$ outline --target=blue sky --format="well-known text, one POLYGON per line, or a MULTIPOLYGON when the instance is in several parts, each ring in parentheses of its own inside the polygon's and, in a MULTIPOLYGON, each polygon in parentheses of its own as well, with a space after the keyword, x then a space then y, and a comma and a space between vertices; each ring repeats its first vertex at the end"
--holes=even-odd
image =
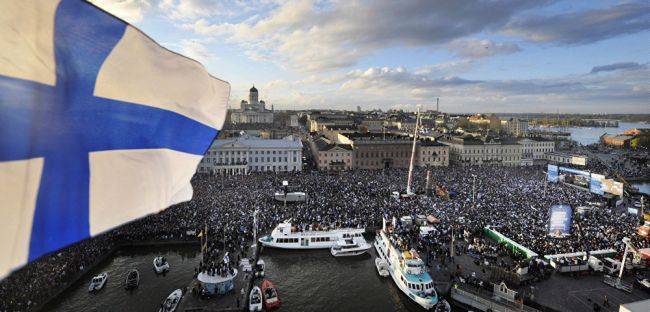
POLYGON ((97 5, 137 26, 166 47, 199 60, 214 75, 232 83, 231 106, 237 108, 253 83, 260 91, 260 97, 279 109, 329 108, 338 109, 380 109, 401 108, 411 110, 420 105, 426 108, 435 107, 435 97, 440 97, 442 110, 450 112, 533 112, 650 113, 650 3, 646 1, 624 1, 424 0, 420 1, 364 0, 301 0, 295 1, 273 0, 248 1, 234 0, 93 0, 97 5))

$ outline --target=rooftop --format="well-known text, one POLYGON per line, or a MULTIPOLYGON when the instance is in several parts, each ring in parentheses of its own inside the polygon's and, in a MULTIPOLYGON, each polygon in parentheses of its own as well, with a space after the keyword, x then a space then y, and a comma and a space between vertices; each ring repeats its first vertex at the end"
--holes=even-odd
POLYGON ((302 144, 300 140, 292 136, 289 136, 283 139, 263 139, 247 136, 237 137, 239 138, 229 139, 222 139, 214 140, 209 149, 216 149, 240 146, 238 147, 253 148, 302 148, 302 144))

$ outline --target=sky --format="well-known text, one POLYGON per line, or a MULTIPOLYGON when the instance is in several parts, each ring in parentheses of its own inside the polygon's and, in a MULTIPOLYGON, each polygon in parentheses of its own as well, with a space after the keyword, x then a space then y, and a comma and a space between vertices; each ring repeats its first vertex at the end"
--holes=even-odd
POLYGON ((435 109, 436 98, 440 98, 440 111, 457 113, 479 112, 484 113, 650 113, 650 1, 454 0, 336 0, 332 1, 310 0, 287 1, 283 0, 90 0, 96 5, 138 27, 163 46, 200 61, 212 75, 230 82, 232 87, 230 106, 237 109, 253 84, 259 90, 260 98, 277 109, 380 109, 435 109))

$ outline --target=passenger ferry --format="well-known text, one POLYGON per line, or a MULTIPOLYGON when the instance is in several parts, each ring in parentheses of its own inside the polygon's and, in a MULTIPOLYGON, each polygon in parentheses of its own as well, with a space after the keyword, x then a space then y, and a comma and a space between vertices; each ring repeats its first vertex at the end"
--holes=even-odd
POLYGON ((323 228, 316 230, 304 230, 300 231, 287 220, 274 228, 270 235, 262 237, 258 240, 263 246, 284 249, 329 249, 335 246, 339 240, 358 237, 361 237, 365 230, 361 228, 349 228, 331 229, 323 228))
POLYGON ((397 221, 393 218, 392 224, 388 226, 383 218, 383 225, 376 238, 374 245, 377 251, 378 256, 388 264, 388 270, 394 282, 408 297, 427 310, 432 309, 438 302, 438 298, 433 281, 427 270, 425 265, 415 250, 407 251, 403 251, 398 244, 398 237, 393 232, 393 227, 397 221))

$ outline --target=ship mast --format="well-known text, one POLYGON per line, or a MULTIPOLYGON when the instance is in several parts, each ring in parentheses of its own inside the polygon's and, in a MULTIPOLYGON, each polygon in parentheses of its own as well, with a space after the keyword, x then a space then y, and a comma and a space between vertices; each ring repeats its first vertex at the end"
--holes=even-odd
POLYGON ((411 189, 412 177, 413 170, 415 158, 416 147, 417 137, 419 122, 420 115, 419 114, 419 107, 418 107, 416 115, 416 123, 415 125, 412 149, 407 182, 406 195, 412 195, 413 193, 411 189))

